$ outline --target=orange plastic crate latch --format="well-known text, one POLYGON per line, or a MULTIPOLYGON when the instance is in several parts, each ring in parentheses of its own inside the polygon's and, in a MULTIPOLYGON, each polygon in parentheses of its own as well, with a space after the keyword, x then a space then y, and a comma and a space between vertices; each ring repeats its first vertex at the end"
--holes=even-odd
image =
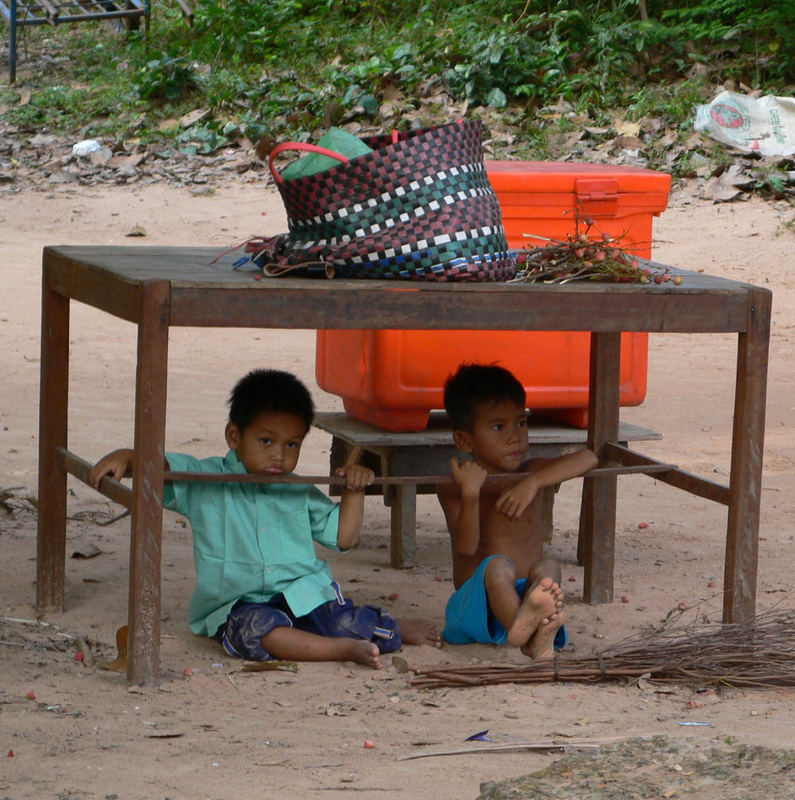
POLYGON ((619 200, 618 181, 611 179, 596 179, 582 178, 575 181, 575 193, 578 209, 593 215, 598 213, 603 216, 616 214, 619 200))

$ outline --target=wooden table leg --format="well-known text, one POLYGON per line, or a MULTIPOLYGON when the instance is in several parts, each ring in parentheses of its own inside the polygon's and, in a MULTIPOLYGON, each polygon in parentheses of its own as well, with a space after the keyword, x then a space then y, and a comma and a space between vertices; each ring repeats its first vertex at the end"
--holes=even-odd
POLYGON ((393 567, 402 569, 414 567, 416 558, 416 508, 417 486, 413 483, 394 486, 394 493, 391 505, 390 523, 391 527, 391 563, 393 567))
MULTIPOLYGON (((580 549, 584 566, 584 601, 590 603, 604 603, 613 601, 613 589, 617 478, 612 475, 584 479, 581 528, 582 543, 580 549)), ((604 443, 618 440, 620 361, 621 334, 616 332, 598 333, 591 332, 588 447, 601 459, 604 443)))
POLYGON ((38 507, 36 601, 39 611, 64 609, 66 530, 66 471, 56 462, 56 447, 67 447, 69 332, 70 302, 68 298, 55 292, 48 284, 49 271, 45 262, 43 269, 41 337, 38 507))
POLYGON ((128 684, 157 686, 159 677, 160 616, 161 612, 161 554, 165 424, 166 414, 169 305, 169 281, 153 281, 142 284, 138 331, 133 480, 131 512, 131 529, 128 625, 128 684))
POLYGON ((766 393, 771 307, 771 293, 767 290, 755 288, 750 291, 748 323, 746 331, 739 334, 727 533, 724 578, 723 623, 731 623, 754 616, 755 610, 758 555, 758 545, 766 400, 766 393))

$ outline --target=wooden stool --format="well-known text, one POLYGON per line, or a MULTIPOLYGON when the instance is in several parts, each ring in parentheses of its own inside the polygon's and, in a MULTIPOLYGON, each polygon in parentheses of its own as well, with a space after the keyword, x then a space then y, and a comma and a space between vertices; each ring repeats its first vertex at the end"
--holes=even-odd
MULTIPOLYGON (((382 429, 339 412, 320 412, 315 415, 314 425, 332 435, 330 458, 330 473, 347 462, 351 449, 360 447, 363 452, 360 462, 382 477, 449 474, 449 460, 456 455, 463 455, 454 446, 451 428, 446 413, 433 411, 426 429, 418 432, 400 433, 382 429)), ((435 485, 409 482, 401 485, 372 486, 366 493, 383 495, 385 505, 390 507, 391 565, 397 568, 414 567, 416 552, 416 495, 435 493, 435 485)), ((587 443, 587 430, 564 425, 532 415, 529 419, 529 440, 528 457, 554 457, 585 447, 587 443)), ((621 422, 619 426, 619 442, 625 446, 630 441, 662 439, 661 434, 649 429, 621 422)), ((550 541, 552 534, 554 497, 557 487, 548 487, 542 495, 545 541, 550 541)))

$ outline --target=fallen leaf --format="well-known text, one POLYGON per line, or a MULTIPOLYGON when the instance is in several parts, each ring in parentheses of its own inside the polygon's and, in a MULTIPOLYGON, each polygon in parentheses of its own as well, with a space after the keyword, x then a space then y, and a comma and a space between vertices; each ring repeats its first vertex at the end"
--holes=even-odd
POLYGON ((644 143, 641 139, 636 136, 623 134, 616 137, 612 140, 612 150, 638 150, 643 147, 644 143))
POLYGON ((733 164, 721 174, 719 178, 719 183, 725 186, 732 186, 736 187, 752 185, 756 183, 756 178, 746 173, 740 164, 733 164))
POLYGON ((141 226, 136 224, 125 236, 128 237, 144 237, 147 235, 145 229, 141 226))
POLYGON ((393 656, 391 661, 392 665, 399 674, 404 674, 409 671, 409 667, 408 663, 405 658, 398 656, 393 656))
POLYGON ((741 190, 732 186, 726 186, 720 183, 719 179, 715 179, 708 182, 704 189, 704 195, 706 199, 711 199, 714 203, 723 202, 729 202, 737 198, 741 194, 741 190))
POLYGON ((125 625, 119 628, 116 633, 117 658, 113 661, 103 663, 101 668, 113 671, 126 672, 127 668, 128 634, 128 626, 125 625))
POLYGON ((148 153, 143 152, 126 155, 122 154, 114 156, 108 160, 107 165, 115 169, 133 168, 137 168, 140 164, 146 160, 148 153))
MULTIPOLYGON (((567 135, 564 141, 566 148, 570 149, 582 139, 585 135, 584 131, 580 130, 571 133, 567 135)), ((510 144, 513 142, 507 142, 510 144)))
POLYGON ((619 136, 637 137, 640 131, 640 123, 629 121, 616 118, 613 123, 613 127, 619 136))
POLYGON ((179 121, 180 126, 184 128, 188 128, 207 117, 210 113, 210 109, 197 109, 182 116, 179 121))
POLYGON ((260 160, 264 162, 268 160, 270 153, 276 145, 276 139, 272 136, 267 134, 259 139, 254 146, 255 153, 260 160))

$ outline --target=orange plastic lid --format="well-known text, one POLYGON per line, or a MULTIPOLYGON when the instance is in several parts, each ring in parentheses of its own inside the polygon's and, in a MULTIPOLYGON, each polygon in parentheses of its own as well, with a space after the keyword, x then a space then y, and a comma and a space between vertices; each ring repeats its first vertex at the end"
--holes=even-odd
POLYGON ((637 206, 647 211, 660 213, 666 207, 672 179, 669 174, 648 169, 604 164, 565 162, 519 161, 503 161, 487 160, 485 164, 489 180, 503 205, 571 204, 572 198, 597 201, 611 199, 637 206))

